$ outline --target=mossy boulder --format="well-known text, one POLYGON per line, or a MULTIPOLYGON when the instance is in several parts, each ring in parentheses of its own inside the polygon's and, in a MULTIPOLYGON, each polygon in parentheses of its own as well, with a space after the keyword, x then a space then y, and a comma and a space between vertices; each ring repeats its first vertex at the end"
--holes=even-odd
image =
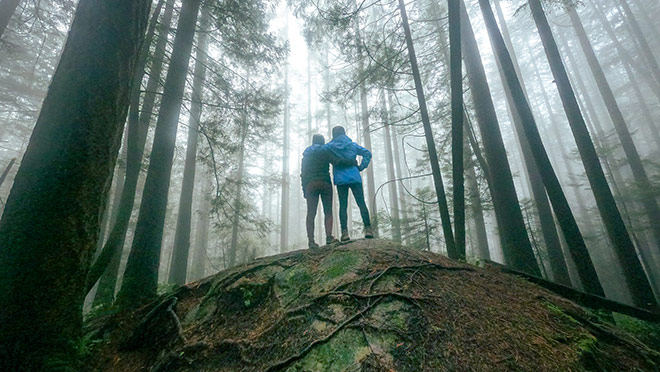
POLYGON ((241 371, 395 371, 399 372, 446 371, 658 371, 660 364, 658 345, 643 342, 588 310, 515 276, 505 274, 494 268, 480 268, 452 261, 440 255, 412 250, 384 240, 359 240, 337 247, 326 247, 313 251, 300 251, 262 259, 224 271, 210 278, 184 286, 156 302, 132 312, 114 315, 97 334, 108 342, 99 347, 90 364, 96 371, 208 372, 241 371), (149 326, 169 330, 169 336, 127 348, 121 346, 123 341, 134 333, 163 301, 171 301, 177 299, 169 312, 149 320, 149 326))

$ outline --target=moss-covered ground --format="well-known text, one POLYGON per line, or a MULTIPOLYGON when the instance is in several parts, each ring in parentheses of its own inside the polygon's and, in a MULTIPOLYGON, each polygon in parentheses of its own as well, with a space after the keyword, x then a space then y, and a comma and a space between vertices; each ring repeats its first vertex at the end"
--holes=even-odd
POLYGON ((149 371, 153 372, 242 371, 399 371, 484 371, 658 371, 660 364, 657 326, 630 318, 615 316, 620 328, 591 312, 526 281, 491 268, 480 268, 452 261, 436 254, 411 250, 383 240, 358 240, 346 245, 290 253, 258 260, 177 289, 135 312, 108 315, 89 324, 89 333, 98 341, 88 364, 95 371, 149 371))

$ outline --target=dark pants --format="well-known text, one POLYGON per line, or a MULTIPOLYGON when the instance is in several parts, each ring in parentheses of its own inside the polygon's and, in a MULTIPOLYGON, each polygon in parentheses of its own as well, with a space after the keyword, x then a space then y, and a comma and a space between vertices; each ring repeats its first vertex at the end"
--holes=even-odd
POLYGON ((337 185, 337 188, 339 200, 339 214, 340 224, 342 231, 347 230, 347 217, 348 195, 348 190, 350 188, 357 204, 365 227, 370 227, 370 221, 369 212, 365 202, 364 193, 362 183, 352 183, 354 184, 342 185, 337 185))
POLYGON ((305 194, 306 194, 307 205, 306 228, 309 241, 314 241, 314 229, 315 225, 314 221, 317 211, 319 196, 322 202, 325 220, 325 228, 326 236, 332 235, 333 218, 332 213, 332 200, 333 192, 331 184, 323 181, 312 181, 307 185, 305 194))

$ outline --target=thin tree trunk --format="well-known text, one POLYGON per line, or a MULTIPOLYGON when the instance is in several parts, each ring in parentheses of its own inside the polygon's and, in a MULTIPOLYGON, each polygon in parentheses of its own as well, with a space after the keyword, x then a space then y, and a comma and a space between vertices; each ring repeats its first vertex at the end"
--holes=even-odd
POLYGON ((210 221, 211 182, 207 178, 206 174, 202 174, 202 188, 199 203, 199 209, 197 213, 197 221, 192 259, 189 276, 190 280, 197 280, 204 277, 206 264, 208 245, 208 240, 210 221))
POLYGON ((9 22, 15 11, 17 7, 21 0, 0 0, 0 38, 1 38, 8 25, 9 22))
POLYGON ((0 185, 1 187, 10 171, 16 160, 16 158, 12 158, 8 164, 5 168, 0 176, 0 185))
POLYGON ((153 146, 135 233, 122 284, 117 300, 121 306, 135 306, 151 300, 156 297, 161 248, 175 143, 180 111, 191 52, 197 16, 201 0, 183 0, 176 33, 173 45, 173 51, 161 101, 161 108, 156 127, 153 146))
POLYGON ((484 69, 472 28, 466 13, 464 13, 463 32, 463 56, 479 127, 489 168, 498 169, 492 172, 486 171, 490 181, 489 185, 506 263, 515 269, 539 276, 540 273, 525 226, 506 153, 484 69))
POLYGON ((67 40, 8 199, 0 225, 0 304, 0 371, 37 371, 50 370, 45 365, 47 361, 58 360, 66 364, 56 370, 64 370, 77 354, 73 346, 80 344, 82 321, 82 308, 85 295, 85 277, 98 236, 99 226, 119 149, 128 105, 131 80, 147 24, 150 1, 120 0, 80 0, 67 40))
POLYGON ((634 62, 629 54, 618 38, 610 23, 600 7, 596 2, 592 1, 595 12, 601 23, 603 28, 610 38, 617 51, 621 59, 622 64, 627 77, 635 94, 635 98, 639 105, 641 111, 644 118, 645 126, 648 130, 655 143, 656 148, 660 149, 660 131, 655 123, 657 120, 653 118, 647 105, 644 95, 641 91, 639 83, 632 70, 634 62))
POLYGON ((642 31, 640 26, 629 5, 626 0, 618 0, 624 12, 626 18, 633 32, 633 34, 640 46, 640 51, 646 61, 657 84, 660 84, 660 67, 657 61, 653 55, 651 47, 649 45, 647 40, 642 31))
POLYGON ((192 216, 192 209, 197 151, 198 133, 201 118, 203 93, 206 76, 206 69, 208 42, 209 15, 207 9, 202 9, 199 27, 201 31, 198 35, 198 40, 192 90, 192 99, 188 129, 187 147, 177 221, 172 258, 169 275, 169 282, 180 285, 186 282, 188 258, 190 247, 190 240, 192 216))
POLYGON ((465 201, 464 178, 464 163, 463 144, 464 140, 463 131, 463 82, 461 47, 461 0, 448 0, 448 11, 450 54, 451 113, 452 131, 452 162, 454 229, 454 237, 455 243, 453 251, 448 251, 449 258, 464 259, 466 255, 465 238, 465 201))
MULTIPOLYGON (((238 158, 238 167, 236 177, 236 191, 234 203, 234 214, 232 220, 232 232, 229 250, 229 267, 235 266, 238 249, 238 238, 241 215, 242 199, 242 194, 244 179, 245 168, 244 164, 245 158, 245 143, 247 136, 248 129, 247 116, 244 112, 242 126, 240 129, 240 144, 238 158)), ((244 111, 248 108, 244 107, 244 111)))
POLYGON ((282 167, 282 172, 281 179, 282 185, 280 223, 280 253, 285 253, 288 249, 288 231, 289 209, 289 191, 290 187, 289 182, 289 103, 289 68, 288 63, 285 67, 285 102, 283 124, 283 144, 282 167))
POLYGON ((647 278, 636 254, 634 246, 617 206, 606 179, 571 85, 552 33, 539 0, 529 0, 529 4, 539 32, 562 102, 591 186, 601 216, 620 263, 624 271, 626 280, 634 301, 637 306, 648 308, 655 308, 655 299, 647 278))
POLYGON ((398 0, 406 41, 409 58, 417 95, 425 136, 436 193, 437 201, 440 213, 443 231, 447 248, 447 252, 454 252, 456 248, 451 223, 444 186, 440 169, 437 153, 426 102, 419 69, 415 52, 404 1, 398 0))
POLYGON ((401 227, 398 202, 396 177, 394 167, 394 163, 392 147, 392 142, 390 124, 390 118, 386 102, 384 89, 381 93, 381 108, 382 118, 385 128, 385 155, 386 161, 389 192, 390 205, 391 213, 392 233, 393 240, 397 242, 401 242, 401 227))
MULTIPOLYGON (((403 181, 404 176, 401 161, 401 156, 400 152, 397 132, 397 128, 390 125, 390 130, 393 154, 393 161, 395 169, 395 177, 400 180, 398 182, 398 199, 400 206, 400 214, 402 218, 402 238, 410 231, 408 211, 403 181)), ((388 89, 388 105, 390 109, 389 113, 390 117, 392 116, 394 104, 392 91, 388 89)), ((404 239, 404 241, 408 241, 408 239, 404 239)))
POLYGON ((588 292, 599 295, 604 295, 601 285, 578 226, 549 159, 537 128, 534 117, 528 104, 516 73, 510 56, 506 49, 504 41, 498 29, 491 7, 487 0, 479 0, 491 43, 500 60, 515 102, 517 111, 524 125, 524 131, 531 148, 550 200, 574 259, 578 267, 581 279, 588 292))
POLYGON ((153 38, 162 3, 159 3, 154 12, 133 78, 128 118, 126 146, 127 150, 126 165, 126 174, 118 207, 117 215, 104 246, 88 272, 86 281, 87 291, 91 290, 100 277, 104 275, 103 284, 99 284, 96 297, 107 295, 106 299, 98 301, 112 302, 119 268, 119 261, 113 258, 121 254, 134 204, 144 148, 156 94, 155 93, 159 84, 167 39, 167 35, 163 30, 169 30, 174 0, 168 0, 163 15, 162 26, 156 46, 148 86, 141 113, 139 109, 139 96, 150 45, 153 38))
POLYGON ((634 143, 625 120, 621 112, 612 90, 599 63, 597 58, 575 9, 569 9, 569 16, 582 50, 586 57, 589 66, 605 104, 609 115, 614 125, 615 130, 620 141, 639 191, 641 194, 641 199, 648 219, 651 224, 656 246, 660 250, 660 209, 656 201, 652 185, 645 170, 640 156, 634 143))
POLYGON ((476 172, 474 164, 470 161, 467 165, 466 174, 466 179, 468 191, 468 197, 473 220, 475 224, 475 230, 477 241, 477 250, 481 259, 487 260, 491 260, 485 221, 483 210, 483 205, 480 193, 479 186, 477 182, 476 172))
MULTIPOLYGON (((495 58, 498 70, 503 82, 507 103, 523 158, 522 162, 526 171, 534 204, 538 214, 541 231, 549 259, 553 280, 558 283, 571 286, 570 278, 552 213, 542 178, 534 160, 531 148, 525 136, 522 121, 515 108, 515 103, 509 86, 505 78, 501 62, 496 54, 495 58)), ((499 17, 504 39, 510 51, 516 73, 520 80, 523 91, 527 97, 526 88, 522 82, 519 66, 508 31, 505 20, 499 8, 499 1, 495 0, 494 4, 499 17)))

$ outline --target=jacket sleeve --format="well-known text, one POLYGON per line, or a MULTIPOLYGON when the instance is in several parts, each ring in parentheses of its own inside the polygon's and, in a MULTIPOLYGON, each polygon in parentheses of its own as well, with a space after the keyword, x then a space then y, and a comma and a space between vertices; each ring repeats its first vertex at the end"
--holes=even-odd
POLYGON ((327 161, 337 168, 346 168, 354 166, 358 166, 356 159, 348 159, 337 156, 331 149, 326 147, 324 151, 327 161))
POLYGON ((361 146, 354 142, 354 146, 358 155, 362 156, 362 160, 361 162, 358 166, 359 171, 361 171, 367 168, 370 163, 372 155, 370 151, 367 149, 361 146))

